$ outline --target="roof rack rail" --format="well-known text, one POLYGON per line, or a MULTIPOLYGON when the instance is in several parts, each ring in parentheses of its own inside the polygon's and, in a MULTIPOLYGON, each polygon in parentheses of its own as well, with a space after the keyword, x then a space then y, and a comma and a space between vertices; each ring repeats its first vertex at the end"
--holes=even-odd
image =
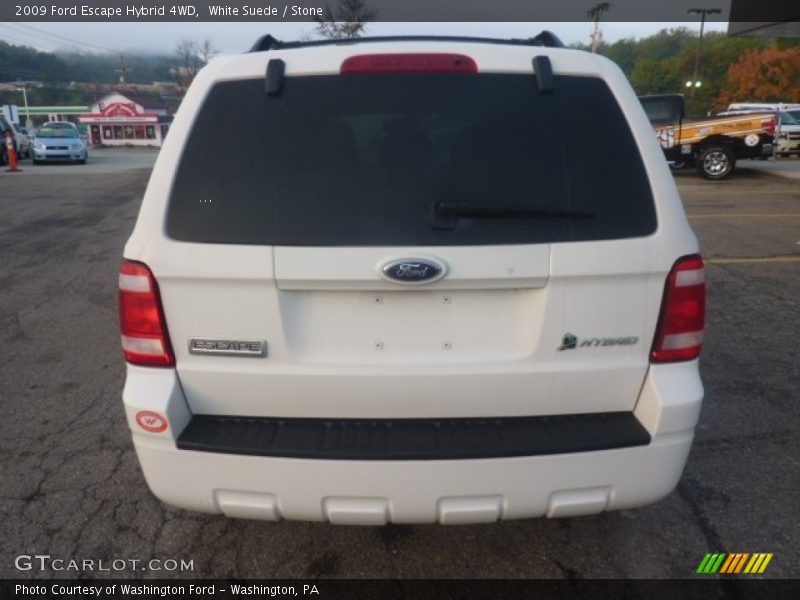
POLYGON ((263 36, 256 41, 248 52, 259 52, 273 50, 300 48, 331 45, 345 45, 378 42, 409 41, 435 41, 464 42, 509 45, 549 47, 562 48, 565 44, 553 33, 546 30, 529 39, 506 39, 460 36, 437 36, 421 35, 399 36, 383 36, 327 40, 299 41, 283 42, 268 34, 263 36))

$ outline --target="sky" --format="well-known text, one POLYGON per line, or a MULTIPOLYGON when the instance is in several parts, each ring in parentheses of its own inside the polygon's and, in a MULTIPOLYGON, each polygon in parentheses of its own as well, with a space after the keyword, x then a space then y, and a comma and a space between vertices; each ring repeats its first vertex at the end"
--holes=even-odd
MULTIPOLYGON (((257 38, 267 33, 284 40, 298 39, 314 32, 314 23, 272 23, 258 22, 236 23, 129 23, 125 22, 107 23, 52 23, 48 22, 22 23, 1 22, 0 27, 0 38, 8 43, 30 45, 44 51, 67 49, 88 52, 115 52, 172 54, 178 39, 188 36, 199 40, 210 39, 215 48, 224 53, 239 53, 247 50, 257 38)), ((592 24, 588 22, 523 23, 409 23, 380 22, 368 24, 367 35, 401 35, 405 34, 460 35, 495 37, 531 37, 544 29, 550 29, 567 44, 578 42, 589 43, 592 24)), ((667 27, 685 26, 698 29, 698 22, 673 23, 610 22, 601 24, 605 41, 610 42, 629 37, 645 37, 667 27)), ((727 23, 706 23, 706 31, 727 31, 727 23)))

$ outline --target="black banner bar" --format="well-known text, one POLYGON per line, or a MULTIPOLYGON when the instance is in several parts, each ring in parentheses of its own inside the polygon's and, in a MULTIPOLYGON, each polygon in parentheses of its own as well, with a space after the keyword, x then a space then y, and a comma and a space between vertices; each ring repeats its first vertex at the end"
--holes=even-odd
POLYGON ((646 600, 676 599, 685 600, 751 599, 796 600, 800 595, 800 581, 751 579, 747 576, 699 576, 693 579, 677 580, 464 580, 239 580, 203 579, 139 580, 128 579, 70 580, 5 580, 0 583, 0 597, 4 600, 66 600, 101 599, 105 600, 138 599, 181 600, 189 598, 224 600, 247 598, 261 598, 321 600, 406 600, 425 599, 448 600, 485 600, 504 599, 569 600, 581 598, 596 600, 615 600, 627 598, 646 600))
MULTIPOLYGON (((108 22, 143 22, 166 21, 195 22, 312 22, 329 5, 335 12, 337 0, 178 0, 3 0, 0 4, 0 21, 53 22, 85 21, 108 22)), ((528 0, 365 0, 366 8, 375 13, 375 21, 390 22, 569 22, 592 21, 587 13, 596 2, 592 0, 562 0, 558 1, 528 0)), ((708 4, 721 10, 720 14, 709 14, 706 20, 725 22, 786 22, 800 19, 800 2, 793 0, 716 0, 711 3, 694 0, 614 0, 602 15, 602 20, 609 22, 676 22, 693 21, 697 18, 688 14, 689 9, 708 4)))

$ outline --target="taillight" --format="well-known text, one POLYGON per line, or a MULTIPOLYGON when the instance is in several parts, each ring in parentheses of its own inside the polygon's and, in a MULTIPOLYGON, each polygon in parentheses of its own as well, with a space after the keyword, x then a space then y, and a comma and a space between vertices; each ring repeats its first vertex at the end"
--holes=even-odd
POLYGON ((125 359, 132 364, 152 366, 173 366, 175 362, 169 339, 156 281, 148 267, 141 263, 123 260, 119 272, 119 307, 121 340, 125 359))
POLYGON ((477 73, 477 65, 474 59, 465 55, 448 53, 396 53, 394 54, 372 54, 351 56, 342 63, 340 71, 342 75, 357 74, 417 73, 477 73))
POLYGON ((657 330, 650 356, 651 362, 668 362, 692 360, 698 357, 702 347, 705 323, 705 306, 706 290, 703 260, 698 254, 678 259, 667 278, 657 330))
POLYGON ((774 135, 776 131, 776 121, 773 117, 762 121, 761 123, 763 128, 770 134, 768 135, 774 135))

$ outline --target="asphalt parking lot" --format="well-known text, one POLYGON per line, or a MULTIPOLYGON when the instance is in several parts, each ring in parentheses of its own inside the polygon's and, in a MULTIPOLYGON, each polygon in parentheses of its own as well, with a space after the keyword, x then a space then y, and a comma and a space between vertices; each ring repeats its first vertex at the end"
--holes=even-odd
MULTIPOLYGON (((89 175, 100 173, 104 174, 125 172, 133 170, 150 169, 157 154, 157 150, 153 148, 139 147, 122 148, 118 147, 111 147, 107 148, 90 149, 87 164, 83 165, 71 163, 53 161, 34 165, 31 159, 20 159, 19 164, 20 172, 12 177, 38 177, 42 175, 66 175, 70 174, 89 175)), ((2 167, 3 171, 8 167, 2 167)))
MULTIPOLYGON (((133 452, 120 401, 124 367, 119 347, 116 308, 116 276, 123 245, 132 227, 154 152, 108 150, 92 153, 87 166, 24 166, 24 174, 0 173, 0 336, 0 463, 0 578, 78 576, 78 572, 16 571, 13 558, 24 553, 93 560, 169 558, 193 561, 195 571, 180 573, 126 571, 116 575, 259 577, 597 577, 690 577, 707 551, 775 553, 764 577, 797 577, 800 564, 800 434, 800 351, 800 181, 745 166, 724 182, 706 182, 690 171, 676 176, 688 213, 708 260, 709 302, 706 346, 701 367, 707 393, 697 437, 681 484, 667 499, 643 509, 561 520, 540 519, 478 526, 429 526, 345 527, 314 523, 240 521, 168 509, 150 495, 133 452)), ((800 173, 800 159, 785 170, 800 173)))

